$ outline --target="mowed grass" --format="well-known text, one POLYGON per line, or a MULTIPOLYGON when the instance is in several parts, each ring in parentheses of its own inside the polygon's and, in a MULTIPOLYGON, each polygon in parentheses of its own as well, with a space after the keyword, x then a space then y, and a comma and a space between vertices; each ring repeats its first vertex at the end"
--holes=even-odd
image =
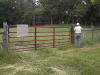
MULTIPOLYGON (((72 45, 68 42, 64 42, 64 45, 61 45, 58 43, 60 45, 55 48, 49 48, 47 47, 39 48, 39 50, 35 51, 35 50, 23 52, 17 52, 13 51, 5 52, 5 51, 1 49, 0 52, 0 75, 98 75, 100 74, 99 69, 100 71, 100 44, 95 45, 90 43, 88 43, 92 41, 87 42, 86 38, 84 42, 84 46, 81 47, 83 48, 78 49, 74 46, 72 45), (90 45, 90 46, 87 45, 91 44, 90 45)), ((32 40, 35 38, 24 38, 26 37, 17 39, 18 40, 32 40)), ((50 33, 51 34, 42 33, 44 34, 38 33, 38 35, 45 35, 43 34, 49 35, 53 35, 50 33)), ((41 29, 41 31, 52 31, 50 30, 45 30, 41 29)), ((58 33, 57 35, 63 34, 64 35, 66 33, 58 33)), ((9 34, 12 36, 16 36, 16 34, 9 34)), ((47 38, 42 37, 40 38, 37 39, 45 39, 47 38)), ((65 37, 63 37, 56 37, 61 39, 65 37)), ((17 31, 13 28, 12 29, 13 31, 17 31)), ((19 44, 26 44, 24 43, 16 43, 19 44)), ((52 39, 50 36, 49 38, 46 39, 52 39)), ((12 39, 11 41, 17 41, 12 39)), ((58 29, 59 31, 62 29, 58 29)), ((30 34, 28 35, 32 35, 34 34, 30 34)), ((94 43, 96 44, 95 40, 94 43)), ((29 29, 30 31, 32 30, 30 29, 29 29)), ((88 31, 87 34, 89 34, 88 31)), ((33 28, 32 31, 34 30, 33 28)), ((96 34, 95 36, 97 36, 96 34)), ((84 40, 83 38, 82 40, 84 40)))

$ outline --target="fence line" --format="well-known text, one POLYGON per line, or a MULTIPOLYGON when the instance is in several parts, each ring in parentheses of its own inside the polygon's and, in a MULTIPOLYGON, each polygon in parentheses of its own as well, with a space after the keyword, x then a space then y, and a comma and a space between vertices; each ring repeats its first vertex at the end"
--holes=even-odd
MULTIPOLYGON (((15 45, 11 45, 14 46, 23 46, 32 45, 35 47, 26 47, 29 48, 35 48, 35 50, 37 50, 37 46, 41 43, 38 43, 38 41, 51 41, 53 42, 45 43, 43 44, 51 44, 53 45, 43 46, 41 47, 45 47, 52 46, 54 49, 56 46, 56 40, 63 40, 70 39, 72 44, 74 44, 74 26, 70 27, 57 27, 45 26, 30 26, 28 27, 34 28, 34 31, 28 32, 30 33, 34 33, 34 36, 27 36, 30 37, 34 37, 34 39, 32 40, 16 41, 10 41, 11 38, 19 38, 17 37, 8 35, 11 33, 16 34, 14 33, 18 33, 14 31, 10 31, 10 27, 15 27, 18 25, 9 25, 9 27, 5 21, 3 24, 3 27, 4 31, 2 32, 0 32, 1 35, 3 35, 2 39, 3 41, 1 44, 4 50, 8 50, 8 44, 10 43, 25 42, 32 42, 33 40, 34 44, 30 44, 18 45, 19 44, 15 45), (39 28, 49 28, 53 30, 51 31, 40 31, 36 30, 39 28), (45 39, 41 40, 37 39, 37 37, 53 37, 53 39, 45 39), (57 28, 64 28, 68 29, 69 28, 69 31, 56 31, 57 28), (69 38, 63 39, 57 39, 54 37, 59 36, 59 37, 62 36, 69 36, 69 38), (37 35, 37 33, 52 33, 52 35, 37 35), (70 33, 66 35, 56 35, 56 33, 70 33)), ((88 39, 92 41, 96 39, 95 36, 99 38, 100 38, 100 28, 98 28, 100 27, 96 28, 93 26, 90 27, 92 28, 83 28, 82 33, 82 38, 83 40, 88 39), (98 36, 97 34, 98 32, 98 36)), ((22 49, 26 49, 24 48, 19 48, 22 49)), ((10 45, 9 47, 11 47, 10 45)))
POLYGON ((82 33, 82 40, 83 42, 86 41, 94 42, 98 40, 99 43, 100 35, 100 27, 96 28, 98 27, 92 26, 89 28, 83 28, 82 33))

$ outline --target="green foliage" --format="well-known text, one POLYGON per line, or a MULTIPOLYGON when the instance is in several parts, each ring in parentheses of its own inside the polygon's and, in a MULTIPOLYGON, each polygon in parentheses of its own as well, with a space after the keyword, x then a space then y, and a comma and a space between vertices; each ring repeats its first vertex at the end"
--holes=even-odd
POLYGON ((70 16, 71 18, 71 15, 70 15, 72 12, 74 4, 79 0, 40 0, 40 4, 41 2, 42 6, 44 9, 43 11, 45 11, 44 14, 46 14, 50 16, 54 16, 55 15, 56 16, 56 20, 55 19, 54 17, 51 17, 52 20, 56 21, 58 20, 59 21, 65 21, 66 22, 67 21, 70 16), (68 11, 68 14, 65 12, 68 11), (66 18, 66 16, 67 16, 67 17, 66 18), (58 18, 57 19, 57 17, 58 17, 58 18))
POLYGON ((45 13, 48 14, 53 15, 57 14, 57 8, 59 4, 60 0, 56 1, 57 0, 47 0, 43 1, 45 0, 40 0, 40 4, 41 2, 44 9, 45 9, 45 13), (55 5, 55 3, 56 3, 56 4, 55 5))
POLYGON ((35 8, 34 13, 35 15, 39 15, 44 14, 45 11, 43 7, 41 8, 37 8, 39 7, 35 8))
POLYGON ((91 0, 92 3, 100 3, 100 0, 91 0))
POLYGON ((39 0, 39 2, 41 5, 42 6, 36 5, 35 7, 35 2, 34 4, 33 0, 23 0, 25 1, 19 0, 1 0, 0 3, 0 25, 1 23, 1 26, 3 21, 7 21, 9 25, 10 24, 18 24, 23 23, 31 25, 33 23, 33 19, 35 21, 33 16, 36 15, 42 16, 42 20, 41 21, 43 22, 44 15, 46 15, 46 18, 47 16, 50 23, 51 21, 51 24, 56 23, 54 24, 61 23, 63 20, 65 23, 69 23, 78 21, 82 21, 83 23, 85 22, 89 23, 95 21, 93 22, 97 23, 95 22, 99 23, 100 14, 98 13, 100 12, 99 9, 100 7, 94 5, 95 4, 96 4, 100 3, 100 0, 84 0, 85 1, 81 0, 39 0), (98 15, 97 16, 90 16, 92 15, 90 12, 87 16, 87 13, 90 11, 94 13, 92 14, 94 15, 98 15), (97 9, 96 10, 91 8, 92 4, 95 6, 92 7, 97 9), (91 20, 91 18, 93 19, 94 17, 94 20, 91 20), (68 13, 65 12, 68 11, 68 13), (92 3, 90 2, 92 1, 92 3), (96 11, 94 12, 93 12, 93 11, 96 11), (88 21, 89 19, 89 22, 88 21))
POLYGON ((86 5, 84 5, 81 1, 80 4, 76 5, 75 10, 74 8, 72 14, 77 17, 78 16, 83 17, 86 13, 87 9, 88 10, 86 5))
POLYGON ((29 0, 24 1, 20 0, 3 0, 1 1, 3 5, 2 7, 4 10, 4 12, 5 18, 9 25, 10 24, 17 24, 24 23, 31 24, 32 23, 32 19, 34 7, 34 4, 32 0, 27 1, 29 0))

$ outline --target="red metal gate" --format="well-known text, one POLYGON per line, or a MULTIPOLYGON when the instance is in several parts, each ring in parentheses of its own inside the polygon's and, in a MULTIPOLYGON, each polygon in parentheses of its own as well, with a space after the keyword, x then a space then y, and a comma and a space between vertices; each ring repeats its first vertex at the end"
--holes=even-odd
POLYGON ((8 38, 9 48, 13 50, 13 49, 20 50, 27 50, 31 49, 30 50, 34 49, 36 50, 41 47, 51 47, 55 48, 57 45, 57 43, 65 41, 65 40, 70 41, 71 37, 71 27, 55 27, 51 26, 53 27, 49 26, 29 26, 28 30, 29 29, 28 35, 29 34, 27 37, 17 37, 17 31, 16 29, 17 25, 9 25, 8 28, 8 38))

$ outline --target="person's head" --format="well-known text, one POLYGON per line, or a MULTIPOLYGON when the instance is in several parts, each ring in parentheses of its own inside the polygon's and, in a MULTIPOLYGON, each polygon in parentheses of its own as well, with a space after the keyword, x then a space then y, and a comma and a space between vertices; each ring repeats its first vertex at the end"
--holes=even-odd
POLYGON ((80 26, 80 23, 78 21, 76 25, 79 26, 80 26))

